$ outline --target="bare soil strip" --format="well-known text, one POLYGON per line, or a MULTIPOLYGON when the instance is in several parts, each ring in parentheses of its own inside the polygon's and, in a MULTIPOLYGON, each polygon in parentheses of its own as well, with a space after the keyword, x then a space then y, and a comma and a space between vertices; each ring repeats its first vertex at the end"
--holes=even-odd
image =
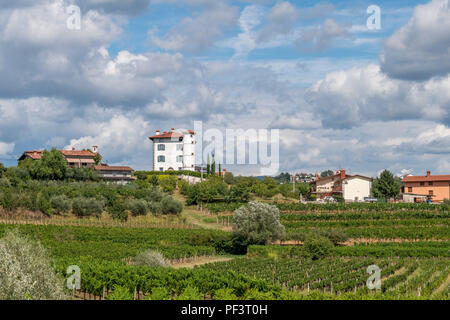
POLYGON ((192 268, 195 266, 202 265, 210 263, 218 262, 222 262, 231 260, 233 258, 227 257, 213 256, 211 257, 200 257, 197 259, 186 262, 176 263, 172 264, 172 267, 177 268, 192 268))

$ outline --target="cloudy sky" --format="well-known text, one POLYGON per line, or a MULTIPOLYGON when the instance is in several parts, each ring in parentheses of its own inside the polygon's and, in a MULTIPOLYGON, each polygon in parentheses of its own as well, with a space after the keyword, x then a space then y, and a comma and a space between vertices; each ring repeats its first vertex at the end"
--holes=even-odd
MULTIPOLYGON (((408 171, 419 175, 430 169, 433 173, 450 173, 450 0, 418 1, 414 0, 348 0, 323 2, 307 0, 240 0, 0 0, 0 162, 13 166, 23 150, 98 146, 107 163, 132 165, 135 169, 150 169, 152 165, 152 143, 147 139, 157 129, 192 128, 194 121, 203 121, 203 128, 280 129, 280 171, 317 171, 344 168, 352 172, 374 176, 385 167, 396 173, 408 171), (367 29, 368 7, 374 4, 381 8, 381 29, 367 29), (77 25, 70 5, 79 6, 81 14, 80 29, 73 27, 77 25)), ((255 167, 231 166, 234 173, 258 174, 255 167)))

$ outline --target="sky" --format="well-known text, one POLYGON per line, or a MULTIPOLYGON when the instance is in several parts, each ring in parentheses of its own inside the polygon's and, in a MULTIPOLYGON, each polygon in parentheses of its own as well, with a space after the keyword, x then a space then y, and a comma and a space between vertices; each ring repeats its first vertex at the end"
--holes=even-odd
MULTIPOLYGON (((450 174, 450 1, 374 0, 313 1, 305 0, 119 0, 1 0, 0 15, 0 161, 8 166, 16 165, 18 157, 26 150, 57 148, 88 148, 96 144, 109 165, 129 165, 136 169, 152 169, 152 142, 148 139, 155 131, 176 128, 192 129, 195 121, 202 121, 203 129, 279 129, 279 172, 318 172, 343 168, 349 172, 375 176, 385 169, 400 173, 424 174, 428 170, 435 174, 450 174), (369 28, 373 11, 367 10, 372 4, 380 8, 380 28, 369 28), (80 13, 78 24, 76 7, 80 13)), ((224 165, 235 174, 258 175, 258 165, 224 165)))

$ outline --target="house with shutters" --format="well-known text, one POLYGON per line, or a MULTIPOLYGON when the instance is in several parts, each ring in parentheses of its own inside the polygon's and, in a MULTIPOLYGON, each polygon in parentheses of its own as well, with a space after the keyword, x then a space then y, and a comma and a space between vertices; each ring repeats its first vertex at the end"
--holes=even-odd
MULTIPOLYGON (((76 150, 73 148, 70 150, 58 150, 63 156, 67 162, 68 167, 75 168, 93 168, 95 164, 95 158, 98 153, 98 147, 93 145, 92 151, 86 150, 76 150)), ((18 160, 21 161, 29 158, 33 160, 38 160, 42 158, 43 151, 33 150, 35 151, 25 151, 18 160)))
POLYGON ((355 202, 364 201, 364 198, 370 197, 373 178, 360 175, 352 175, 346 174, 346 171, 342 169, 338 171, 333 175, 325 177, 319 177, 317 173, 315 180, 312 182, 313 186, 313 194, 315 194, 321 199, 327 196, 333 196, 338 195, 343 197, 346 202, 355 202))
POLYGON ((402 181, 403 183, 403 200, 406 202, 422 202, 424 201, 441 202, 445 199, 450 199, 450 175, 432 175, 429 170, 425 176, 417 176, 409 175, 404 177, 402 181))
POLYGON ((153 171, 177 171, 184 170, 195 171, 195 132, 191 130, 176 133, 173 127, 170 131, 165 131, 161 133, 160 130, 156 130, 156 134, 148 138, 153 141, 153 171))

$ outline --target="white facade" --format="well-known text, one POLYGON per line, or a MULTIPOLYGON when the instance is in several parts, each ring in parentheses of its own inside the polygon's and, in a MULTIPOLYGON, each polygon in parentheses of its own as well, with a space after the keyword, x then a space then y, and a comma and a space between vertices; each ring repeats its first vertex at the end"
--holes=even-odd
POLYGON ((343 198, 347 201, 364 201, 364 197, 370 197, 371 193, 372 180, 364 177, 356 176, 352 176, 347 178, 342 182, 343 198))
POLYGON ((176 171, 183 170, 195 171, 195 133, 192 131, 188 131, 181 133, 174 132, 173 129, 169 132, 162 132, 156 131, 156 135, 150 138, 153 142, 153 171, 165 171, 172 170, 176 171))

